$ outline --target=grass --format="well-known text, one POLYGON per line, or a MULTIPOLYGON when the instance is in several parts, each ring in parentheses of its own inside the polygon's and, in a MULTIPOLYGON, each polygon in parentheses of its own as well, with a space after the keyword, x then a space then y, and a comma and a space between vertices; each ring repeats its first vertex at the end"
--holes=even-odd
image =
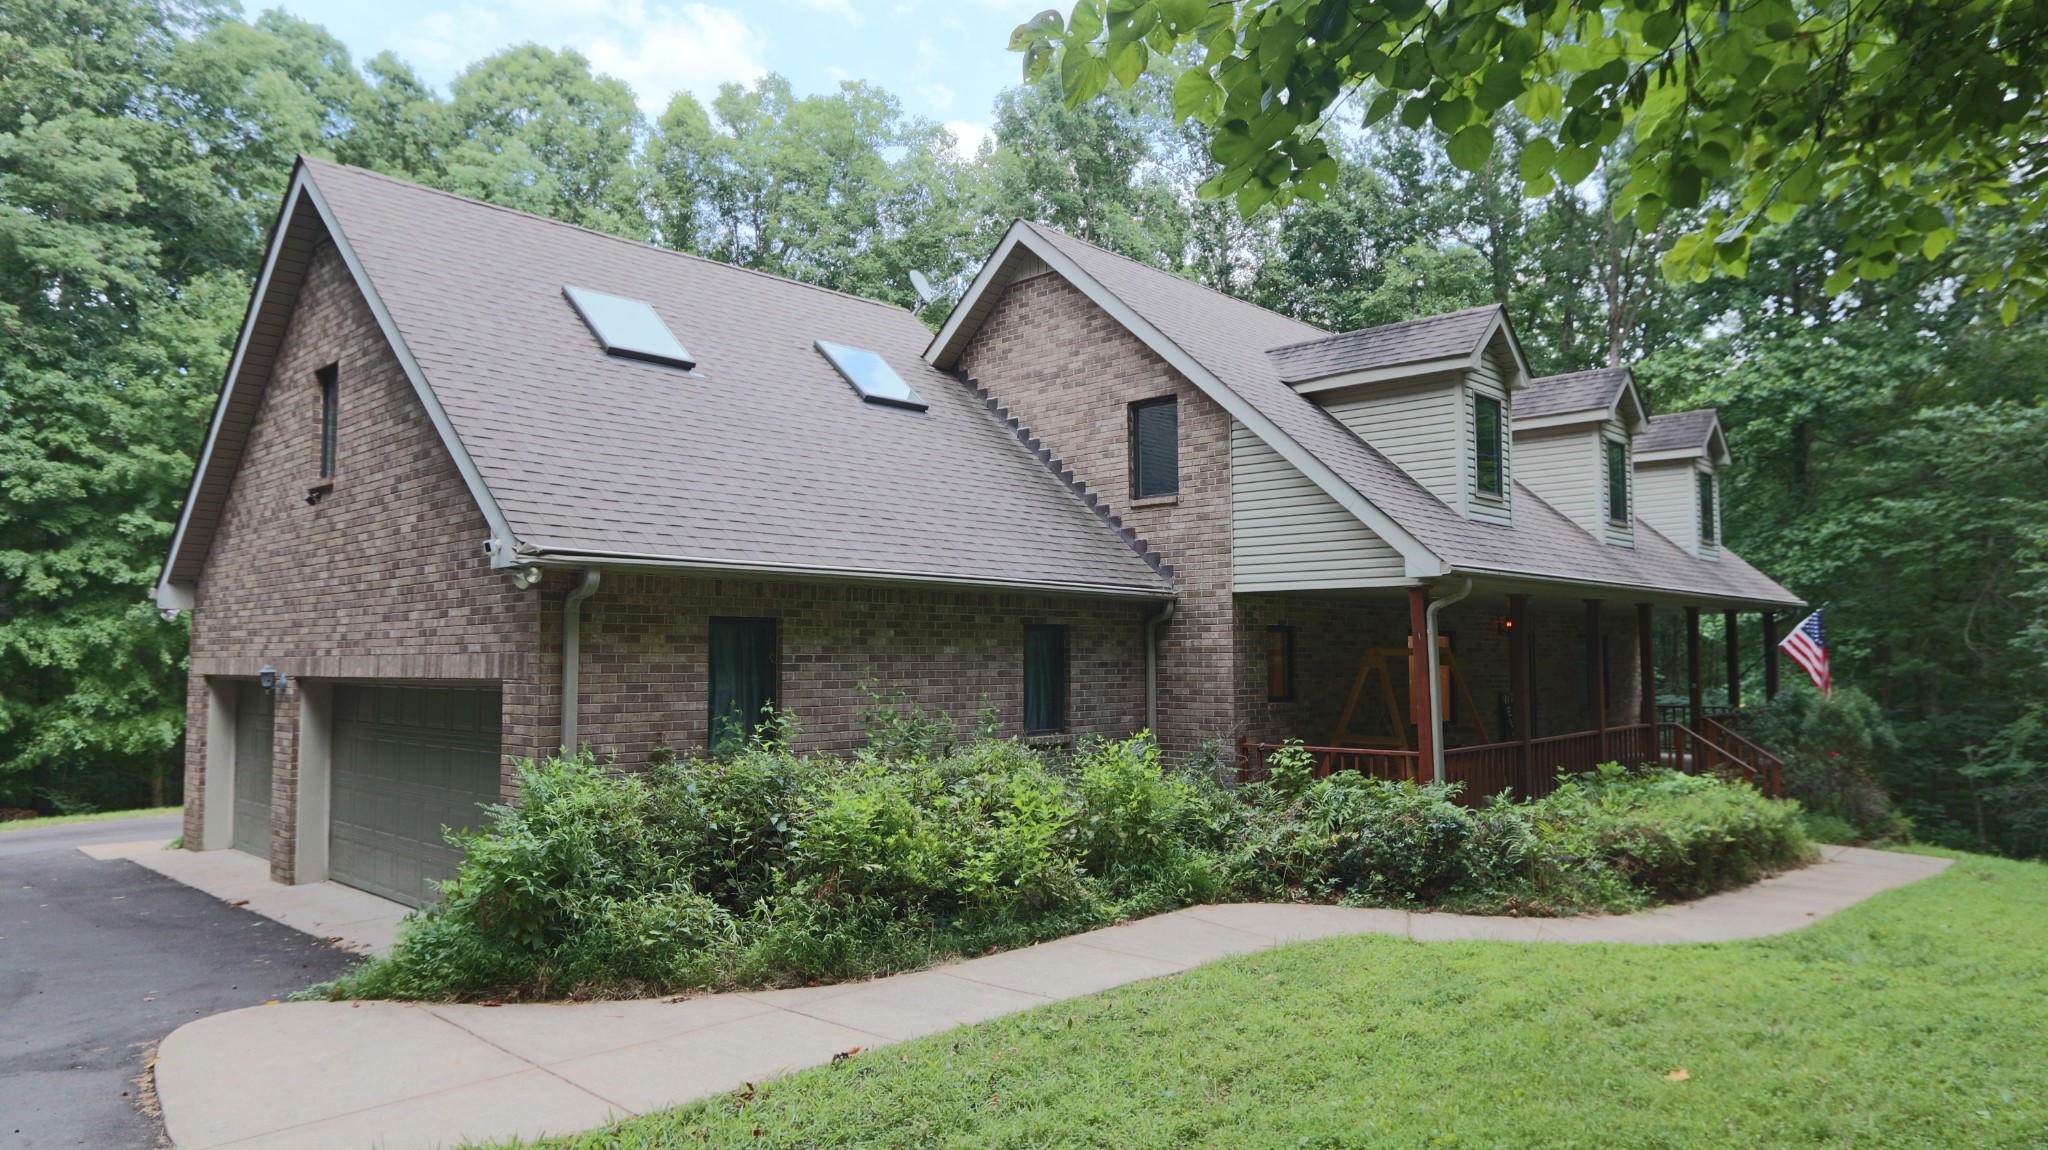
POLYGON ((1673 948, 1416 942, 1371 936, 1290 946, 872 1052, 772 1083, 749 1099, 721 1098, 539 1146, 578 1150, 668 1147, 1309 1147, 1321 1150, 1430 1145, 1557 1147, 2043 1147, 2048 1135, 2048 866, 1960 855, 1952 869, 1783 937, 1742 943, 1673 948))
POLYGON ((11 831, 78 823, 83 823, 177 814, 182 811, 182 807, 165 807, 41 817, 0 822, 0 833, 11 831))

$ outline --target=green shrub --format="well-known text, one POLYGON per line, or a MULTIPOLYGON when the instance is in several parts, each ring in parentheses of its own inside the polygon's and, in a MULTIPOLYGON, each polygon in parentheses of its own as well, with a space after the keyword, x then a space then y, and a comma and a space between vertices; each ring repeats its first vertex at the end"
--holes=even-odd
POLYGON ((1784 760, 1784 783, 1787 795, 1812 811, 1830 814, 1854 826, 1864 839, 1906 838, 1910 828, 1879 781, 1899 747, 1898 740, 1879 706, 1854 686, 1838 688, 1831 697, 1796 685, 1753 713, 1743 733, 1784 760))

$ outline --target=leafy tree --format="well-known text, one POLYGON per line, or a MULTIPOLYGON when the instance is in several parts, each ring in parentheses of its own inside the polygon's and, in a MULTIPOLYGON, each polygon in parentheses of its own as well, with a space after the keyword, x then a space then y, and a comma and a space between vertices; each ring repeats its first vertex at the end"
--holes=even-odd
POLYGON ((1244 210, 1327 195, 1341 174, 1324 129, 1354 96, 1369 124, 1393 115, 1411 129, 1431 124, 1459 168, 1479 171, 1495 148, 1495 120, 1512 107, 1538 129, 1516 166, 1530 195, 1581 184, 1625 137, 1630 141, 1613 204, 1646 233, 1670 212, 1700 209, 1663 258, 1673 273, 1700 279, 1716 268, 1741 272, 1755 238, 1812 204, 1854 204, 1856 225, 1826 260, 1824 287, 1888 278, 1909 254, 1939 255, 1971 218, 1989 209, 2001 242, 1962 254, 1966 287, 2002 293, 2005 319, 2048 302, 2048 266, 2034 221, 2048 205, 2048 168, 2040 164, 2048 74, 2048 7, 2028 0, 1447 0, 1258 0, 1232 5, 1193 0, 1077 0, 1068 18, 1045 11, 1013 33, 1029 80, 1055 80, 1071 106, 1094 97, 1113 81, 1128 88, 1188 44, 1206 53, 1175 81, 1174 109, 1214 128, 1212 194, 1234 196, 1244 210))

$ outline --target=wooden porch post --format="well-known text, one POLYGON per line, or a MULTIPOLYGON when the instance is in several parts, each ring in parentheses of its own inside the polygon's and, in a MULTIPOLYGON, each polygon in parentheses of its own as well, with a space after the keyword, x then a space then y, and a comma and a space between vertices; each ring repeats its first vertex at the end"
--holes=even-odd
POLYGON ((1434 689, 1428 670, 1427 641, 1427 587, 1417 585, 1409 588, 1409 599, 1411 631, 1409 639, 1409 671, 1411 706, 1411 719, 1417 731, 1415 745, 1419 753, 1417 782, 1429 781, 1433 767, 1435 732, 1430 721, 1430 699, 1434 689))
POLYGON ((1606 752, 1607 709, 1602 622, 1602 600, 1586 599, 1586 610, 1588 696, 1595 730, 1600 735, 1599 744, 1603 760, 1606 752))
POLYGON ((1508 597, 1509 645, 1511 692, 1515 714, 1516 733, 1521 743, 1521 792, 1529 795, 1529 780, 1532 772, 1534 727, 1533 690, 1529 653, 1527 610, 1529 595, 1511 593, 1508 597))
POLYGON ((1775 699, 1780 688, 1778 638, 1776 634, 1775 613, 1765 611, 1761 617, 1764 651, 1765 696, 1767 702, 1775 699))
POLYGON ((1638 719, 1642 725, 1654 725, 1657 721, 1656 698, 1656 677, 1653 624, 1653 603, 1636 603, 1639 671, 1641 683, 1641 693, 1638 719))
POLYGON ((1704 705, 1701 660, 1700 608, 1688 605, 1685 609, 1687 628, 1686 644, 1688 699, 1688 726, 1697 733, 1703 725, 1704 705))
POLYGON ((1725 645, 1725 664, 1727 683, 1727 701, 1730 707, 1741 706, 1740 689, 1740 663, 1738 633, 1738 612, 1729 610, 1724 612, 1725 645))

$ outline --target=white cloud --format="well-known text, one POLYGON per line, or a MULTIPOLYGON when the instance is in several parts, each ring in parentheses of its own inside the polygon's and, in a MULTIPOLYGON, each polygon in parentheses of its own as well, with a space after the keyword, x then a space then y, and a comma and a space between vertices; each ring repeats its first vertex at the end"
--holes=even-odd
POLYGON ((413 26, 394 31, 390 46, 431 73, 452 74, 472 62, 515 43, 531 41, 552 47, 573 47, 589 58, 594 70, 629 83, 646 114, 658 116, 674 93, 686 89, 707 100, 722 82, 750 82, 768 70, 761 60, 765 44, 761 33, 737 11, 703 2, 649 3, 639 0, 513 0, 488 7, 474 2, 425 14, 413 26))
POLYGON ((987 124, 958 120, 945 122, 945 129, 955 136, 957 149, 960 155, 966 158, 972 158, 980 148, 982 142, 990 137, 991 131, 987 124))
POLYGON ((850 0, 789 0, 796 5, 821 14, 837 16, 858 27, 865 24, 865 16, 855 8, 850 0))

